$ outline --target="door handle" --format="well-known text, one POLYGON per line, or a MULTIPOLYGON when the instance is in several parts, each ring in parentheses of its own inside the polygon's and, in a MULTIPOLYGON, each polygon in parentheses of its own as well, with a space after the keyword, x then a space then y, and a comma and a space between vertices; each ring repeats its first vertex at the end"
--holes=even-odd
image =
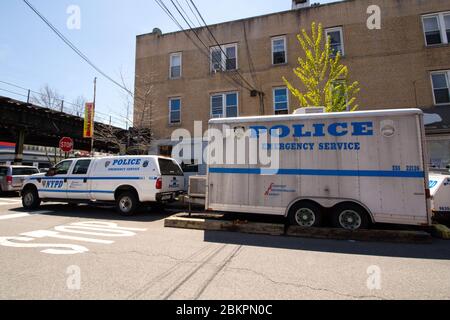
POLYGON ((87 178, 86 178, 82 181, 85 183, 87 183, 87 178))
POLYGON ((68 181, 66 177, 64 180, 64 183, 68 183, 66 182, 68 181))

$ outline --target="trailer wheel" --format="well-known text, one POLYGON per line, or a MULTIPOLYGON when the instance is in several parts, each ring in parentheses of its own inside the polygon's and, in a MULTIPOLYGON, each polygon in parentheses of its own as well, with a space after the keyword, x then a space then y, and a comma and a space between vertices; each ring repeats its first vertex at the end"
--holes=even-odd
POLYGON ((116 208, 119 214, 123 216, 132 216, 136 211, 139 205, 139 201, 137 197, 133 192, 130 192, 126 191, 128 192, 123 192, 119 194, 116 200, 116 208))
POLYGON ((307 201, 303 201, 293 205, 289 212, 289 221, 291 225, 295 225, 303 227, 317 227, 321 226, 323 218, 322 209, 319 205, 312 202, 307 201))
POLYGON ((352 203, 348 203, 339 205, 334 209, 333 216, 333 223, 335 227, 341 228, 347 230, 353 231, 363 229, 367 229, 370 223, 369 220, 369 216, 366 210, 360 206, 352 203))

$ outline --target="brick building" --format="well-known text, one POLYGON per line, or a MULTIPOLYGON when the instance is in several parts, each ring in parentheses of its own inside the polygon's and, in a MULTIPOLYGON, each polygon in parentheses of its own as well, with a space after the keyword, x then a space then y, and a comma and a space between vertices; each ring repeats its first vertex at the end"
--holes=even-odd
POLYGON ((208 26, 221 46, 219 48, 206 27, 188 31, 189 37, 183 31, 163 34, 156 28, 153 33, 138 36, 136 58, 136 98, 134 114, 135 123, 151 127, 155 140, 151 153, 167 153, 171 147, 170 137, 173 129, 184 128, 193 132, 193 121, 202 121, 204 130, 211 117, 269 115, 292 112, 298 107, 297 101, 287 90, 282 80, 282 75, 297 84, 292 70, 297 64, 297 57, 303 55, 296 36, 302 28, 309 30, 312 22, 322 23, 326 34, 331 37, 333 49, 342 51, 343 61, 350 69, 350 79, 360 81, 361 91, 358 97, 359 110, 419 107, 426 113, 427 130, 430 152, 430 161, 434 166, 445 167, 450 160, 450 0, 350 0, 322 5, 309 5, 309 1, 298 1, 293 2, 293 10, 208 26), (368 28, 368 19, 377 13, 376 8, 380 8, 381 29, 368 28), (194 31, 203 39, 209 50, 193 43, 192 39, 197 40, 194 31), (154 94, 150 97, 145 96, 151 89, 154 94))

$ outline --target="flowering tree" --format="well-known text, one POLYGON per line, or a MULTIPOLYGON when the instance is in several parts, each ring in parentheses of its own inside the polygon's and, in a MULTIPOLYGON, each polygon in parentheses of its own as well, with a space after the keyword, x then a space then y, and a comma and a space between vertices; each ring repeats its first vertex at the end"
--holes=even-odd
POLYGON ((358 108, 355 97, 360 90, 358 81, 350 84, 349 77, 349 72, 347 66, 341 64, 341 54, 332 50, 330 37, 323 44, 323 29, 320 23, 316 28, 316 23, 312 22, 312 34, 310 37, 304 29, 297 37, 305 56, 304 58, 300 57, 298 59, 299 66, 293 70, 294 74, 298 77, 306 90, 302 91, 296 88, 284 76, 283 79, 291 93, 298 99, 301 108, 312 106, 324 106, 327 112, 353 111, 358 108))

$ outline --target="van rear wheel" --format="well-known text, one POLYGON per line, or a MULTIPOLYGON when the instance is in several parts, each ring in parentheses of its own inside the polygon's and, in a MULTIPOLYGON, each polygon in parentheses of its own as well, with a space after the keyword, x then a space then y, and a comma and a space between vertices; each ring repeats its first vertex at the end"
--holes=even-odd
POLYGON ((136 195, 132 192, 124 192, 120 194, 119 195, 116 200, 116 208, 119 214, 123 216, 130 216, 134 214, 139 206, 139 201, 136 195))
POLYGON ((300 202, 296 204, 290 209, 289 214, 289 220, 290 224, 303 227, 318 227, 322 225, 323 216, 322 212, 322 208, 318 205, 312 202, 303 201, 305 202, 300 202))
POLYGON ((333 215, 333 225, 338 228, 353 231, 364 229, 368 229, 370 223, 368 214, 365 209, 355 204, 349 203, 347 204, 338 205, 334 210, 333 215))

